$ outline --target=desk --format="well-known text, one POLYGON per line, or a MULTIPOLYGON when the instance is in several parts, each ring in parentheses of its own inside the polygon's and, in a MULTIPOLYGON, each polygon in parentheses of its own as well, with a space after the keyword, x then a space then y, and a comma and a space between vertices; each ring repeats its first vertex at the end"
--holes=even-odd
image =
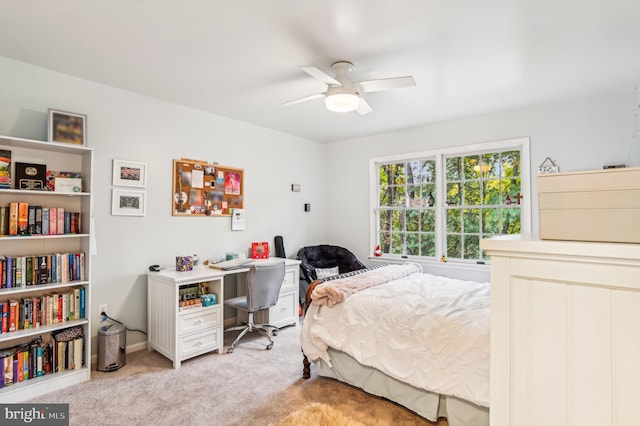
MULTIPOLYGON (((147 349, 156 351, 173 361, 173 368, 179 368, 182 361, 212 351, 222 352, 223 342, 223 329, 224 277, 233 274, 238 274, 238 285, 241 295, 244 288, 243 276, 250 268, 243 268, 223 271, 205 266, 200 266, 191 271, 166 270, 148 273, 148 334, 147 349), (210 293, 217 294, 217 305, 180 311, 178 304, 180 287, 206 282, 210 293)), ((288 325, 298 325, 298 285, 300 260, 285 259, 285 277, 277 305, 255 315, 256 322, 268 322, 280 327, 288 325)), ((273 261, 277 259, 254 260, 256 263, 273 261)))

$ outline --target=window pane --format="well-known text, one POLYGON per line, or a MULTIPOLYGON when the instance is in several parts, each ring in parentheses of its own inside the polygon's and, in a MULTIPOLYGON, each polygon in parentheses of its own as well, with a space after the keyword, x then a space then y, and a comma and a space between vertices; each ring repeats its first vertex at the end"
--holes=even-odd
POLYGON ((400 255, 404 254, 404 233, 392 233, 391 236, 391 253, 400 255))
POLYGON ((390 233, 388 232, 382 232, 379 234, 379 238, 381 249, 382 253, 389 253, 390 251, 390 233))
POLYGON ((463 218, 463 225, 464 233, 480 233, 480 209, 464 209, 463 218))
POLYGON ((506 204, 508 204, 508 200, 515 204, 518 204, 518 195, 520 194, 521 186, 521 180, 518 178, 511 179, 507 179, 503 180, 505 189, 504 189, 506 201, 506 204))
POLYGON ((497 208, 483 208, 482 211, 482 232, 485 234, 500 234, 500 214, 501 210, 497 208))
POLYGON ((464 157, 463 163, 464 175, 465 179, 477 179, 481 176, 480 169, 479 155, 474 156, 468 156, 464 157))
POLYGON ((422 183, 430 183, 435 182, 436 177, 436 173, 435 166, 436 164, 434 160, 425 160, 422 164, 422 183))
POLYGON ((427 201, 426 205, 431 205, 435 204, 436 189, 434 184, 425 184, 422 186, 422 190, 421 194, 423 199, 427 201), (431 204, 428 201, 431 196, 432 198, 433 203, 431 204))
POLYGON ((520 217, 520 208, 503 208, 502 211, 502 215, 501 234, 516 234, 520 233, 521 228, 520 217))
POLYGON ((404 207, 406 203, 406 186, 400 186, 398 187, 391 187, 391 192, 392 196, 390 201, 391 201, 390 205, 395 206, 404 207))
POLYGON ((404 211, 396 210, 392 210, 391 213, 392 217, 391 230, 394 231, 403 231, 404 229, 404 211))
POLYGON ((406 230, 408 231, 415 232, 419 231, 420 219, 420 210, 406 210, 406 230))
POLYGON ((387 207, 392 205, 391 202, 393 195, 391 192, 391 187, 387 186, 381 186, 379 192, 379 206, 383 207, 387 207))
POLYGON ((418 233, 406 233, 406 254, 416 256, 420 255, 420 237, 418 233))
POLYGON ((430 233, 428 234, 422 233, 421 238, 421 256, 435 257, 435 235, 430 233))
POLYGON ((424 232, 434 232, 435 230, 435 211, 433 210, 425 210, 423 211, 422 212, 422 225, 421 230, 424 232))
POLYGON ((454 181, 461 180, 462 173, 461 172, 461 166, 462 162, 460 157, 455 157, 446 159, 446 181, 454 181))
POLYGON ((458 234, 447 234, 447 246, 446 257, 453 258, 462 258, 462 236, 458 234))
POLYGON ((447 204, 452 205, 460 205, 461 196, 460 192, 461 192, 461 183, 447 183, 447 204))
POLYGON ((502 158, 503 174, 504 177, 520 176, 520 151, 508 151, 501 154, 502 158))
POLYGON ((464 205, 480 205, 480 183, 477 181, 468 181, 464 183, 464 205))
POLYGON ((423 204, 422 194, 421 191, 421 187, 416 185, 409 185, 407 189, 409 202, 407 207, 421 207, 423 204))
POLYGON ((391 179, 388 184, 393 184, 400 185, 406 183, 405 164, 403 163, 399 163, 391 165, 391 179))
POLYGON ((407 183, 420 183, 422 180, 422 165, 421 161, 408 161, 407 176, 407 183))
POLYGON ((481 167, 484 172, 482 177, 489 178, 495 178, 500 177, 502 168, 500 160, 500 155, 497 153, 488 153, 482 155, 481 161, 482 163, 481 167))
POLYGON ((379 215, 380 219, 379 228, 382 231, 387 231, 391 230, 392 224, 392 211, 390 210, 381 210, 380 212, 379 210, 379 215))
POLYGON ((500 180, 490 180, 482 182, 483 192, 483 205, 494 205, 502 203, 501 194, 501 189, 500 180))
POLYGON ((458 232, 458 233, 462 231, 461 224, 461 209, 447 209, 446 212, 447 232, 458 232))
POLYGON ((464 235, 464 259, 479 259, 480 255, 479 254, 480 251, 479 246, 479 236, 475 235, 464 235))

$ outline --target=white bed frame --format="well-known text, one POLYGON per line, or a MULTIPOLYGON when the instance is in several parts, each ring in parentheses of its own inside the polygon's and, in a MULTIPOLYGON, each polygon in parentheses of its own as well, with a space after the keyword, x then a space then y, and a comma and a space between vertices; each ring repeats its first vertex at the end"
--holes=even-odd
POLYGON ((628 426, 640 424, 640 245, 549 241, 541 241, 529 238, 483 240, 481 247, 491 255, 492 305, 491 316, 491 385, 490 422, 492 426, 525 425, 605 425, 628 426))

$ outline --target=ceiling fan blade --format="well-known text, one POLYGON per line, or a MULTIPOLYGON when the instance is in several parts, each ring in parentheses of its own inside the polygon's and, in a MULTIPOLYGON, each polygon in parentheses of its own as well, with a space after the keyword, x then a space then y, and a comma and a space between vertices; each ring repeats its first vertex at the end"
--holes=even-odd
POLYGON ((370 105, 360 96, 360 101, 357 109, 355 110, 361 115, 365 115, 370 113, 373 112, 373 111, 370 105))
POLYGON ((293 105, 313 100, 320 98, 325 96, 325 93, 319 93, 315 94, 298 99, 286 102, 282 104, 282 106, 286 106, 293 105))
POLYGON ((326 84, 341 86, 341 83, 335 79, 319 69, 315 67, 300 66, 300 68, 311 76, 322 82, 326 84))
POLYGON ((379 79, 359 82, 358 85, 360 89, 360 93, 367 93, 387 90, 406 87, 415 86, 416 84, 414 78, 411 76, 406 76, 404 77, 399 77, 383 79, 379 79))

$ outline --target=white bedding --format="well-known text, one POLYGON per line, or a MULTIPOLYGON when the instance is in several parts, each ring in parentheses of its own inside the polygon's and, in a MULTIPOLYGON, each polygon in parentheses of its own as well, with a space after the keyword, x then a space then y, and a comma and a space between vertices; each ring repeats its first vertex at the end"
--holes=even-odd
POLYGON ((485 407, 489 406, 489 340, 490 318, 490 284, 458 280, 422 273, 414 273, 405 277, 377 285, 351 295, 333 307, 312 304, 306 314, 301 335, 302 349, 310 362, 320 358, 332 365, 326 348, 331 347, 348 353, 362 364, 376 368, 393 377, 420 388, 447 395, 455 396, 485 407))

